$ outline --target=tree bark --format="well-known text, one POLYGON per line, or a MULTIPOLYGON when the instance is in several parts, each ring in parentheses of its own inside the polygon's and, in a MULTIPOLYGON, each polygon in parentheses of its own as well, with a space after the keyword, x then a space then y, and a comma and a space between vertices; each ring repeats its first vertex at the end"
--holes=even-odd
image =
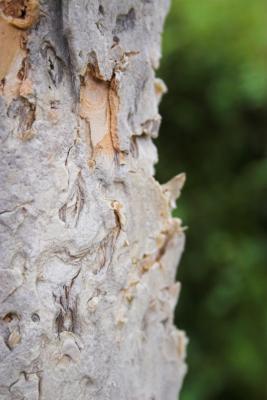
POLYGON ((180 220, 171 218, 171 210, 185 177, 181 174, 162 187, 153 177, 157 153, 152 141, 157 135, 160 122, 158 104, 165 86, 155 75, 160 55, 160 38, 164 18, 168 8, 168 0, 42 0, 1 0, 0 5, 0 76, 1 192, 0 237, 1 241, 0 298, 0 399, 13 400, 95 399, 176 400, 186 368, 184 362, 186 338, 173 324, 173 312, 179 292, 179 284, 175 282, 176 266, 183 250, 184 236, 180 220))

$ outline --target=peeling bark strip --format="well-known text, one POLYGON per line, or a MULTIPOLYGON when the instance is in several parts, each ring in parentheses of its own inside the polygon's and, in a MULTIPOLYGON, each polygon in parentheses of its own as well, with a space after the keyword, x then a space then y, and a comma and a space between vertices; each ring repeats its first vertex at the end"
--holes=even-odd
POLYGON ((175 282, 176 268, 184 247, 184 231, 181 220, 170 217, 185 180, 185 174, 179 174, 162 187, 153 177, 157 153, 152 141, 159 129, 158 103, 166 88, 163 82, 154 76, 160 58, 160 33, 168 7, 168 0, 70 0, 54 1, 20 0, 0 0, 0 59, 0 179, 1 183, 0 226, 1 259, 0 278, 0 399, 11 400, 28 399, 63 400, 84 399, 175 400, 179 392, 186 369, 185 362, 186 335, 173 325, 173 313, 180 289, 179 283, 175 282))

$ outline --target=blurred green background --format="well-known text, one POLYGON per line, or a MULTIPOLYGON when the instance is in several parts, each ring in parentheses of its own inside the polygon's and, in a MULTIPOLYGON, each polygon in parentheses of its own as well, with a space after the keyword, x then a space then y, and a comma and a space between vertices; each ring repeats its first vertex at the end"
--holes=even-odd
POLYGON ((160 159, 157 169, 157 178, 164 183, 177 173, 185 171, 188 179, 174 214, 182 218, 188 228, 186 249, 178 272, 178 278, 182 283, 182 291, 176 313, 176 322, 180 329, 185 329, 190 339, 188 354, 189 371, 185 380, 180 400, 267 400, 267 157, 267 0, 173 0, 163 36, 163 57, 159 75, 166 83, 169 89, 162 102, 160 111, 163 118, 161 133, 157 141, 160 159))

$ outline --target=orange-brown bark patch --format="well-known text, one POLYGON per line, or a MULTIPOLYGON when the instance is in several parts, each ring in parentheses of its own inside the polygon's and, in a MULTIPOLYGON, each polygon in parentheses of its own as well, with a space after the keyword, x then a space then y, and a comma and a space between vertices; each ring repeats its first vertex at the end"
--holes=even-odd
POLYGON ((0 80, 5 78, 15 58, 21 57, 24 53, 21 47, 21 32, 17 30, 17 29, 10 25, 4 20, 0 16, 0 76, 0 80))
POLYGON ((89 127, 90 142, 94 159, 99 154, 103 153, 113 157, 116 153, 120 153, 119 142, 117 134, 117 117, 119 106, 119 101, 113 81, 109 82, 104 81, 96 77, 92 74, 92 70, 88 70, 85 75, 84 79, 81 86, 80 95, 80 115, 87 123, 89 127))
POLYGON ((117 117, 119 109, 119 99, 116 88, 116 83, 114 78, 110 83, 109 88, 108 97, 109 105, 110 127, 110 132, 113 145, 113 149, 114 148, 116 152, 120 153, 120 149, 119 142, 118 133, 117 129, 118 123, 117 117))
POLYGON ((29 95, 33 94, 33 88, 32 81, 28 78, 26 78, 21 84, 19 91, 20 96, 25 97, 29 96, 29 95))
POLYGON ((0 16, 0 67, 1 95, 5 97, 6 103, 10 104, 12 100, 20 96, 25 97, 25 98, 33 93, 32 81, 28 78, 29 65, 28 56, 28 51, 26 47, 27 41, 27 34, 15 28, 0 16))
POLYGON ((5 16, 9 16, 15 18, 21 18, 25 13, 25 1, 23 0, 3 0, 1 1, 0 2, 0 8, 3 13, 5 16))

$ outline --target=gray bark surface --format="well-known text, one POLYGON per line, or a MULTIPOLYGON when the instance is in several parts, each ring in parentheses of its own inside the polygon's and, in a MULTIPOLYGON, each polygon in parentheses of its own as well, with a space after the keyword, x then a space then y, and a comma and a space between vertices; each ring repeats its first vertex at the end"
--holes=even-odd
POLYGON ((0 400, 81 400, 85 399, 102 400, 173 400, 177 398, 186 369, 184 360, 186 336, 173 325, 173 313, 179 292, 179 283, 175 281, 176 267, 184 247, 184 235, 181 221, 171 217, 171 210, 185 180, 182 174, 161 186, 153 177, 157 151, 152 141, 157 135, 160 122, 157 105, 166 87, 154 74, 159 63, 161 30, 168 7, 168 0, 49 0, 45 1, 27 0, 0 0, 0 81, 1 187, 0 212, 1 267, 0 274, 0 400))

